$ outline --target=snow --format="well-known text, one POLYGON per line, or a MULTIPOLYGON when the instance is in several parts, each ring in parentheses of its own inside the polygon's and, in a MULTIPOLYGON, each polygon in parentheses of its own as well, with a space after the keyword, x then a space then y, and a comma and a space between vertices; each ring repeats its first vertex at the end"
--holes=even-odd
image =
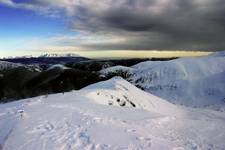
POLYGON ((201 57, 194 57, 182 58, 169 61, 149 61, 143 62, 128 68, 126 66, 125 68, 118 66, 102 70, 101 73, 105 75, 112 72, 116 72, 117 68, 118 68, 129 74, 127 80, 133 84, 137 86, 154 95, 158 96, 176 104, 188 106, 193 107, 210 107, 217 110, 219 109, 223 110, 225 97, 225 58, 224 51, 207 56, 201 57))
POLYGON ((211 56, 220 57, 224 57, 225 55, 225 50, 223 51, 216 52, 210 55, 213 55, 211 56))
POLYGON ((65 66, 60 64, 55 64, 57 65, 53 65, 46 70, 50 70, 57 69, 62 70, 69 69, 69 68, 65 66))
POLYGON ((106 68, 101 70, 100 73, 106 75, 110 73, 116 72, 119 71, 123 71, 132 72, 133 69, 129 67, 121 66, 114 66, 112 67, 106 68))
POLYGON ((220 150, 225 148, 224 138, 225 140, 225 112, 215 111, 209 109, 197 108, 188 108, 181 106, 177 106, 162 99, 140 90, 121 78, 116 77, 112 79, 91 85, 83 89, 62 94, 62 93, 37 97, 0 105, 0 149, 5 150, 42 150, 49 149, 56 150, 60 149, 71 150, 87 150, 91 149, 96 150, 119 150, 128 149, 132 150, 145 149, 153 150, 184 149, 211 149, 220 150), (107 101, 111 100, 111 96, 123 99, 124 94, 130 100, 138 106, 133 108, 130 104, 123 107, 115 103, 113 98, 113 105, 109 105, 107 101))
POLYGON ((0 71, 8 69, 12 69, 17 67, 24 66, 22 64, 12 63, 4 61, 0 61, 0 71))
POLYGON ((183 58, 170 61, 166 62, 145 62, 138 64, 132 67, 135 69, 134 74, 130 79, 131 82, 142 87, 147 91, 153 93, 153 94, 170 101, 174 103, 180 104, 188 106, 204 107, 209 105, 213 105, 217 104, 218 106, 224 105, 225 91, 225 57, 205 56, 207 57, 187 58, 183 58))
POLYGON ((166 101, 155 96, 145 92, 137 88, 125 80, 120 77, 115 77, 110 80, 97 83, 89 86, 83 89, 87 97, 93 100, 97 103, 105 105, 109 105, 125 107, 131 107, 144 109, 163 114, 177 113, 176 112, 178 108, 174 105, 173 105, 166 101))
POLYGON ((66 54, 60 54, 54 53, 50 53, 48 54, 44 54, 38 57, 81 57, 77 54, 70 53, 66 54))
POLYGON ((26 65, 19 63, 15 63, 4 61, 0 61, 0 71, 8 70, 20 67, 22 67, 26 68, 31 71, 41 72, 42 69, 41 69, 39 65, 26 65))

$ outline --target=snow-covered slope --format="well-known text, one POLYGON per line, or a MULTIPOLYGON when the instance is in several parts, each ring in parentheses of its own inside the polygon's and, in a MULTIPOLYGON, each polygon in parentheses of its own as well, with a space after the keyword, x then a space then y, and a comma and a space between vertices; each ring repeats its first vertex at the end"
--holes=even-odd
POLYGON ((116 77, 109 80, 97 83, 89 86, 83 89, 85 93, 86 96, 91 99, 100 104, 107 105, 119 106, 124 107, 130 107, 139 108, 163 114, 167 114, 176 113, 178 108, 174 105, 173 105, 166 101, 143 91, 134 86, 130 83, 120 77, 116 77))
POLYGON ((140 63, 134 66, 130 67, 130 69, 120 67, 108 68, 100 72, 105 75, 112 74, 113 71, 116 72, 114 68, 119 68, 125 72, 129 74, 128 79, 130 82, 146 91, 165 99, 171 102, 188 106, 201 107, 216 105, 215 108, 225 104, 224 99, 225 101, 225 57, 224 52, 217 52, 217 53, 204 57, 184 58, 168 61, 148 61, 140 63))
POLYGON ((120 66, 115 66, 107 68, 101 70, 100 73, 103 74, 107 75, 108 74, 116 72, 123 71, 124 73, 124 71, 128 72, 132 72, 134 70, 130 67, 120 66))
POLYGON ((64 70, 69 68, 65 66, 60 64, 58 64, 50 66, 47 70, 51 70, 55 69, 64 70))
POLYGON ((225 92, 225 57, 207 56, 208 57, 187 58, 183 58, 166 62, 144 62, 132 67, 135 69, 134 74, 131 79, 131 82, 135 84, 156 95, 171 101, 172 102, 186 105, 191 106, 204 106, 216 104, 224 104, 225 92))
POLYGON ((23 66, 22 64, 13 63, 4 61, 0 61, 0 71, 3 70, 10 69, 18 67, 23 66))
POLYGON ((225 113, 221 112, 198 108, 199 109, 186 108, 179 106, 175 106, 161 99, 146 93, 137 89, 127 82, 120 78, 113 78, 111 80, 95 84, 81 90, 62 94, 56 94, 47 96, 43 96, 0 105, 0 149, 5 150, 45 150, 47 149, 56 150, 120 150, 124 149, 135 150, 143 149, 150 150, 159 150, 177 149, 181 150, 204 149, 208 149, 219 150, 224 149, 225 145, 224 141, 225 137, 225 113), (107 104, 111 96, 118 97, 126 101, 123 97, 125 95, 140 108, 112 106, 107 104), (171 108, 176 109, 172 113, 165 111, 171 108), (140 102, 149 107, 139 106, 140 102))

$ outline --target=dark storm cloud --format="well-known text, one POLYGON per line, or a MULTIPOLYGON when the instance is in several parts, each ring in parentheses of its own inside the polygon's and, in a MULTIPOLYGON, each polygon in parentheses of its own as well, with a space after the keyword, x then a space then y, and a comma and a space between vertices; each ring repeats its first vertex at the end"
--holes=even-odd
POLYGON ((137 50, 142 49, 149 50, 153 49, 164 50, 162 49, 171 50, 175 50, 179 49, 184 50, 210 50, 208 51, 225 50, 225 4, 224 0, 98 0, 94 1, 86 0, 71 0, 73 1, 65 0, 48 0, 44 1, 40 0, 34 0, 29 2, 29 4, 36 5, 47 8, 63 8, 67 13, 70 28, 81 33, 100 35, 109 35, 113 37, 120 37, 124 39, 124 42, 112 43, 109 42, 105 43, 82 43, 82 46, 97 49, 129 49, 137 50))
POLYGON ((160 4, 160 1, 149 0, 151 1, 143 0, 138 1, 128 0, 123 5, 117 6, 113 5, 106 9, 94 9, 89 6, 80 6, 75 17, 80 16, 80 18, 73 19, 73 28, 79 30, 102 33, 103 32, 127 37, 127 43, 123 43, 108 45, 88 45, 89 47, 93 46, 97 48, 106 49, 118 49, 162 49, 207 50, 220 50, 225 49, 225 7, 224 0, 206 1, 187 0, 187 1, 180 0, 164 1, 160 4))

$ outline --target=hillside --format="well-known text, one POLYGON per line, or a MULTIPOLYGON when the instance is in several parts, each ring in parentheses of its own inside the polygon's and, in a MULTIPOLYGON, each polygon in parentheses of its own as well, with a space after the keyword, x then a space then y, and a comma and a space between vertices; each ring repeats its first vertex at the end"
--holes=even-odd
POLYGON ((119 77, 115 77, 109 80, 100 82, 86 87, 80 91, 84 91, 85 95, 89 98, 100 104, 107 105, 126 107, 138 108, 155 112, 163 114, 169 114, 174 113, 176 112, 178 108, 166 101, 155 96, 145 92, 130 84, 130 83, 123 79, 119 77))
POLYGON ((11 69, 22 66, 22 64, 12 63, 5 61, 0 61, 0 71, 7 70, 7 69, 11 69))
POLYGON ((174 60, 166 61, 156 61, 154 62, 150 61, 142 62, 138 64, 131 67, 122 68, 121 66, 118 66, 105 69, 99 72, 103 75, 111 77, 117 75, 123 76, 130 82, 140 88, 148 92, 170 101, 170 102, 187 106, 196 107, 201 107, 210 106, 214 105, 215 109, 219 109, 220 106, 224 106, 225 104, 224 99, 225 101, 225 58, 223 54, 225 52, 218 52, 218 53, 211 55, 203 57, 187 58, 182 58, 174 60))
POLYGON ((7 62, 2 63, 4 67, 1 71, 1 62, 0 65, 0 81, 1 85, 0 90, 0 102, 7 102, 41 95, 45 94, 49 94, 63 92, 80 89, 86 86, 99 81, 105 79, 100 76, 97 71, 111 66, 120 65, 126 65, 131 66, 138 63, 147 60, 143 59, 133 59, 111 60, 93 60, 79 61, 79 57, 75 55, 70 54, 64 55, 53 54, 49 55, 44 55, 37 58, 32 57, 10 58, 14 61, 19 59, 26 60, 28 64, 26 64, 7 62), (44 64, 41 60, 42 58, 49 62, 44 64), (67 61, 61 62, 62 56, 67 56, 63 58, 67 61), (50 63, 53 58, 55 62, 52 64, 50 63), (36 58, 36 62, 32 61, 36 58), (74 59, 74 61, 70 61, 74 59), (6 67, 11 66, 13 67, 6 67))
POLYGON ((224 112, 218 112, 200 108, 196 109, 177 106, 169 103, 164 100, 142 91, 120 78, 114 78, 110 80, 94 84, 79 91, 74 91, 62 94, 47 95, 15 102, 0 105, 0 148, 4 150, 21 149, 25 150, 64 149, 68 150, 77 149, 89 149, 98 150, 111 149, 113 150, 124 149, 212 149, 219 150, 224 148, 225 129, 224 125, 225 121, 224 112), (125 101, 124 95, 138 107, 134 107, 130 105, 122 106, 115 104, 116 105, 107 104, 111 100, 115 101, 110 96, 116 97, 125 101))

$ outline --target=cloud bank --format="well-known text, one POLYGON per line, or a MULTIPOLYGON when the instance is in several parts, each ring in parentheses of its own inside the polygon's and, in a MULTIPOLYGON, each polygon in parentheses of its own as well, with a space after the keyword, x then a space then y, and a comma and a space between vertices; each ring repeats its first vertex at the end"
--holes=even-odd
POLYGON ((94 0, 21 0, 0 0, 0 4, 7 5, 10 7, 33 10, 42 15, 50 16, 67 17, 68 28, 78 33, 75 37, 57 37, 57 42, 71 46, 81 47, 84 49, 109 50, 201 50, 210 51, 225 50, 225 4, 224 0, 94 0))

